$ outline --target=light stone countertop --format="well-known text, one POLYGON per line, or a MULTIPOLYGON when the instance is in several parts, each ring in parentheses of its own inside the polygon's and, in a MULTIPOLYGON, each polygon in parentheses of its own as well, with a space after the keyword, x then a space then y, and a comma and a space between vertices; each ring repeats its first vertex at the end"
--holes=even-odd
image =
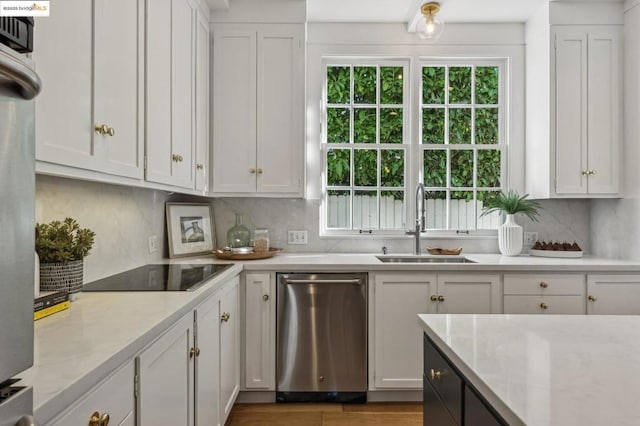
POLYGON ((609 272, 640 272, 640 263, 588 257, 577 259, 556 259, 524 256, 506 257, 495 254, 469 254, 464 256, 479 263, 451 264, 412 264, 382 263, 374 254, 279 253, 270 259, 240 262, 216 259, 212 256, 166 260, 165 263, 235 263, 234 267, 223 272, 206 285, 193 292, 107 292, 81 293, 70 309, 35 321, 35 341, 34 366, 18 376, 23 379, 21 383, 34 386, 34 410, 37 420, 44 423, 78 400, 83 394, 150 343, 178 319, 215 291, 219 284, 242 271, 314 272, 373 271, 500 271, 525 272, 546 271, 609 272))
MULTIPOLYGON (((340 271, 453 271, 461 272, 474 271, 533 272, 539 271, 578 272, 640 272, 640 262, 610 259, 587 256, 580 258, 555 258, 537 257, 526 255, 511 257, 502 256, 498 254, 463 254, 455 257, 465 257, 477 263, 384 263, 376 258, 379 254, 285 253, 278 253, 270 259, 235 262, 241 263, 246 271, 267 271, 290 272, 303 271, 307 272, 340 271)), ((390 253, 386 256, 413 256, 406 253, 390 253)), ((449 256, 422 256, 440 258, 449 256)))
POLYGON ((640 425, 640 393, 638 389, 640 381, 640 365, 637 358, 640 353, 640 316, 534 315, 448 315, 419 315, 419 322, 426 333, 442 351, 510 425, 547 426, 559 425, 567 426, 640 425))
MULTIPOLYGON (((69 309, 41 319, 35 322, 34 366, 19 375, 22 380, 19 385, 33 385, 34 405, 34 414, 39 424, 43 424, 74 403, 96 384, 138 353, 179 319, 216 291, 222 284, 241 272, 242 266, 236 265, 227 269, 193 292, 180 291, 168 292, 100 292, 80 293, 69 309)), ((181 259, 175 263, 200 263, 197 259, 181 259)))

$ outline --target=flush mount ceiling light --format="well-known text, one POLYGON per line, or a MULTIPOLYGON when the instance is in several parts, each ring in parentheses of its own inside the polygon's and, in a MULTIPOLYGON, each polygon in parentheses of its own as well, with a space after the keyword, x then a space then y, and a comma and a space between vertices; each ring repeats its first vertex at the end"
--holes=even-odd
POLYGON ((443 32, 444 26, 444 22, 436 16, 440 9, 440 2, 427 2, 421 6, 421 12, 425 19, 417 25, 416 32, 419 37, 424 40, 437 40, 443 32))

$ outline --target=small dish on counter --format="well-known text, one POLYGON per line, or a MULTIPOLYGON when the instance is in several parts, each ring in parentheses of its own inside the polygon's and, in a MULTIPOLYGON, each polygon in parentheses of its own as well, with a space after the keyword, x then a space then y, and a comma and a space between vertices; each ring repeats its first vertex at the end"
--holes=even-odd
POLYGON ((557 258, 581 258, 583 255, 583 251, 570 251, 548 250, 544 250, 530 249, 528 253, 532 256, 544 257, 557 258))
POLYGON ((272 247, 268 251, 262 252, 254 252, 252 247, 248 247, 253 251, 242 253, 235 253, 231 250, 227 250, 220 248, 212 251, 213 255, 217 258, 227 260, 255 260, 264 259, 272 257, 276 254, 282 249, 278 248, 272 247))
POLYGON ((458 255, 462 252, 462 248, 447 249, 445 248, 432 248, 430 247, 426 249, 429 254, 434 255, 458 255))

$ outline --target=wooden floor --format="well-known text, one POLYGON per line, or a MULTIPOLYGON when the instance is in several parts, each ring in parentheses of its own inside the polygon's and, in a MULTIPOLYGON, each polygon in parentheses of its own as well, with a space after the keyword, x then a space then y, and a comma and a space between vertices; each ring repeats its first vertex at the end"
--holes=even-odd
POLYGON ((384 403, 346 404, 332 403, 328 404, 316 403, 311 404, 301 403, 275 404, 235 404, 225 426, 273 425, 278 426, 292 425, 301 426, 341 426, 345 425, 366 426, 388 425, 393 426, 422 426, 422 403, 384 403))

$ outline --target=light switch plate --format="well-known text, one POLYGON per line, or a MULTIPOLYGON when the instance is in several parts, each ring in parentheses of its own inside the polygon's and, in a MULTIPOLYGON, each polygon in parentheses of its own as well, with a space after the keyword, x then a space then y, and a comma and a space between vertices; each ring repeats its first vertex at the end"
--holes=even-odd
POLYGON ((299 245, 304 245, 308 244, 308 230, 288 230, 288 244, 299 245))
POLYGON ((533 246, 533 244, 537 241, 538 237, 538 233, 536 232, 524 232, 524 244, 528 246, 533 246))
POLYGON ((155 235, 150 235, 148 239, 148 246, 149 254, 155 253, 157 250, 157 236, 155 235))

